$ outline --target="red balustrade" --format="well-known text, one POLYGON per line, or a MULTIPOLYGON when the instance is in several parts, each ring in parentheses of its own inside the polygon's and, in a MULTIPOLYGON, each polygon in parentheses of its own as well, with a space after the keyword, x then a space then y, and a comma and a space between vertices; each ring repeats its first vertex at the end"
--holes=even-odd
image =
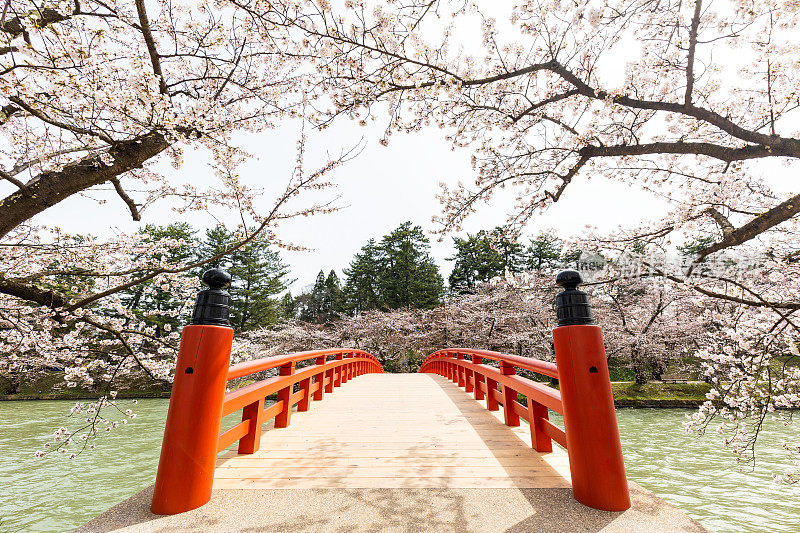
POLYGON ((238 454, 251 454, 259 449, 263 424, 274 418, 276 428, 286 428, 290 423, 293 406, 297 405, 298 411, 307 411, 312 401, 322 400, 324 396, 351 379, 365 373, 383 373, 382 367, 374 356, 361 350, 335 349, 302 352, 259 359, 229 366, 233 329, 215 325, 188 325, 183 331, 151 508, 154 514, 174 514, 200 507, 210 500, 217 454, 238 441, 238 454), (277 375, 225 393, 226 382, 276 368, 277 375), (222 417, 242 410, 242 421, 220 435, 222 417), (265 408, 265 398, 273 394, 278 395, 275 403, 265 408))
POLYGON ((501 404, 504 408, 504 420, 508 426, 520 426, 520 418, 529 422, 533 446, 538 452, 552 452, 552 439, 566 448, 567 442, 565 432, 549 421, 548 409, 564 415, 560 391, 551 387, 516 374, 515 369, 519 368, 557 379, 558 372, 555 364, 530 358, 489 351, 458 348, 450 348, 432 353, 423 363, 419 371, 436 373, 450 379, 473 394, 476 400, 486 399, 488 410, 497 411, 501 404), (518 393, 527 398, 527 407, 518 401, 518 393), (484 360, 492 360, 501 363, 497 367, 485 364, 484 360))
POLYGON ((505 424, 519 427, 521 418, 529 422, 533 447, 540 452, 551 452, 554 440, 568 452, 574 497, 578 501, 592 508, 621 512, 631 506, 601 329, 595 325, 562 325, 553 331, 557 364, 529 358, 489 351, 455 348, 440 350, 427 357, 419 371, 440 374, 473 394, 476 400, 486 400, 487 410, 496 411, 502 404, 505 424), (559 380, 559 390, 516 374, 516 369, 524 369, 559 380), (548 409, 563 415, 564 429, 559 428, 549 420, 548 409), (518 401, 519 393, 527 398, 527 407, 518 401), (486 365, 483 360, 495 360, 499 366, 486 365))
POLYGON ((382 367, 375 356, 364 351, 348 349, 330 349, 295 353, 249 361, 232 366, 228 370, 228 381, 267 370, 278 369, 278 375, 243 387, 225 394, 222 409, 222 417, 243 409, 242 421, 219 436, 217 450, 221 451, 239 440, 238 454, 253 453, 257 450, 263 424, 275 417, 275 428, 284 428, 289 425, 293 406, 297 405, 300 412, 307 411, 312 401, 322 400, 326 392, 331 393, 336 388, 353 378, 366 373, 383 373, 382 367), (264 398, 277 392, 277 401, 272 405, 264 409, 264 398), (314 364, 298 368, 295 364, 312 360, 314 364), (299 383, 296 393, 293 387, 299 383))

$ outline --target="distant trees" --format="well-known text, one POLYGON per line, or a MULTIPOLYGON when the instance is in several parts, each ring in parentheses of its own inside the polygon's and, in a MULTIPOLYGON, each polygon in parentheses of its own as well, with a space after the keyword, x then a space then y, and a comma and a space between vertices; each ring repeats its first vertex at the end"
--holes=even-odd
POLYGON ((311 291, 297 297, 294 302, 299 310, 299 319, 307 322, 324 323, 344 315, 355 315, 372 310, 390 310, 402 308, 429 309, 440 305, 445 286, 438 267, 429 253, 429 241, 421 227, 406 222, 382 238, 380 242, 370 239, 353 258, 348 267, 343 270, 345 281, 343 285, 335 271, 331 270, 327 276, 321 270, 311 291))
POLYGON ((375 309, 387 310, 408 307, 422 309, 428 309, 439 305, 443 291, 443 280, 435 263, 429 252, 429 241, 420 226, 413 226, 410 222, 406 222, 382 238, 379 244, 372 239, 355 255, 348 268, 344 270, 346 279, 343 291, 347 309, 353 314, 375 309))
POLYGON ((457 252, 450 260, 455 261, 449 280, 450 289, 457 293, 472 292, 477 284, 508 273, 518 273, 527 270, 539 271, 558 268, 577 262, 581 255, 581 251, 564 251, 564 242, 550 232, 543 232, 532 238, 527 246, 511 241, 499 227, 490 231, 482 230, 473 235, 467 234, 466 238, 454 237, 453 242, 457 252))
POLYGON ((381 269, 381 251, 374 239, 370 239, 354 257, 348 268, 343 269, 346 279, 344 287, 344 296, 351 311, 355 314, 378 308, 381 304, 379 281, 381 269))
POLYGON ((421 226, 412 226, 410 222, 405 222, 381 240, 379 262, 381 268, 378 280, 378 284, 382 307, 393 309, 408 307, 423 309, 429 309, 439 305, 443 290, 443 280, 435 263, 429 252, 429 240, 424 234, 421 226))
POLYGON ((338 277, 334 270, 330 271, 326 278, 325 272, 321 270, 318 274, 314 285, 310 293, 301 294, 295 300, 295 304, 299 312, 299 319, 306 322, 323 323, 336 319, 344 312, 344 300, 341 285, 338 277))
MULTIPOLYGON (((277 296, 287 289, 289 271, 277 252, 273 251, 265 239, 257 237, 244 246, 227 255, 211 261, 210 265, 224 268, 229 271, 232 277, 232 284, 229 290, 231 294, 231 323, 237 330, 242 331, 272 324, 284 317, 284 310, 277 296)), ((199 248, 199 259, 207 259, 219 254, 233 245, 242 236, 220 225, 207 230, 205 237, 199 248)))
POLYGON ((449 280, 450 288, 455 291, 460 293, 473 291, 477 283, 488 281, 493 278, 502 275, 507 271, 514 273, 523 271, 525 258, 523 245, 510 241, 498 228, 490 232, 483 230, 474 235, 467 234, 466 238, 453 237, 453 243, 456 249, 456 255, 448 260, 455 261, 449 280))
POLYGON ((539 271, 548 268, 555 268, 563 265, 567 260, 562 253, 564 244, 563 241, 551 233, 547 232, 543 232, 536 237, 531 239, 526 251, 525 263, 528 269, 539 271))
MULTIPOLYGON (((179 296, 172 285, 173 281, 161 279, 144 282, 124 292, 121 299, 125 307, 148 326, 154 328, 153 335, 160 338, 170 331, 174 331, 185 322, 185 317, 179 315, 178 311, 186 305, 185 299, 179 296)), ((198 240, 195 230, 185 223, 174 223, 164 226, 148 224, 138 232, 144 243, 160 243, 159 251, 153 252, 154 247, 149 249, 149 253, 145 253, 146 246, 134 253, 133 262, 148 261, 170 264, 188 263, 194 259, 198 240)))
MULTIPOLYGON (((242 331, 273 324, 292 311, 286 309, 287 303, 285 299, 279 301, 276 296, 287 289, 288 268, 264 238, 258 238, 231 253, 208 262, 210 266, 226 268, 232 275, 231 323, 237 330, 242 331)), ((198 238, 194 229, 186 223, 175 223, 163 226, 149 224, 140 231, 143 240, 159 242, 162 251, 144 258, 140 251, 133 259, 137 261, 147 260, 171 264, 196 262, 215 257, 230 248, 241 236, 220 225, 206 230, 203 240, 198 238)), ((177 292, 170 283, 162 280, 143 283, 125 292, 123 299, 125 306, 148 325, 154 327, 154 336, 161 337, 185 324, 186 317, 178 311, 190 304, 185 297, 185 291, 177 292)), ((183 273, 183 278, 198 278, 200 270, 183 273)))

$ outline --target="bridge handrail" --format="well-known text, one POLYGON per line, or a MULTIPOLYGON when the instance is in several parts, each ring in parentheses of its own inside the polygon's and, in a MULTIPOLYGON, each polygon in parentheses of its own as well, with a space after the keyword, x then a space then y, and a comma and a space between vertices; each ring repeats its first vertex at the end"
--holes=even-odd
POLYGON ((506 362, 516 367, 532 371, 539 374, 558 379, 558 370, 555 363, 540 360, 533 358, 509 354, 486 350, 461 348, 446 348, 435 352, 428 356, 423 363, 423 365, 431 358, 439 356, 443 353, 450 353, 468 355, 476 355, 486 359, 490 359, 499 362, 506 362))
POLYGON ((325 392, 330 393, 337 387, 353 378, 366 373, 383 372, 382 367, 375 356, 362 350, 340 348, 293 353, 258 359, 237 364, 229 367, 227 381, 275 368, 279 368, 279 374, 225 393, 222 405, 222 417, 242 409, 242 421, 219 435, 217 443, 217 453, 238 441, 238 454, 252 454, 259 449, 263 424, 274 418, 276 428, 285 428, 290 424, 292 409, 296 404, 300 412, 308 411, 312 400, 322 400, 325 392), (265 409, 265 397, 277 392, 277 401, 265 409), (315 359, 316 364, 295 369, 295 363, 315 359), (295 384, 299 384, 299 390, 294 392, 295 384), (335 360, 326 360, 331 355, 335 356, 335 360))
POLYGON ((291 362, 300 362, 312 359, 316 359, 321 356, 326 356, 352 353, 364 357, 368 358, 380 365, 377 358, 373 355, 363 350, 342 348, 335 349, 315 350, 284 354, 256 359, 235 364, 229 367, 227 377, 228 381, 263 371, 276 368, 291 362))
POLYGON ((515 368, 523 368, 551 376, 556 365, 534 359, 482 350, 447 348, 435 352, 426 358, 418 372, 436 373, 450 379, 460 387, 464 387, 467 393, 473 392, 476 400, 486 400, 489 411, 497 411, 502 404, 506 425, 519 427, 521 418, 529 423, 533 447, 540 452, 552 452, 552 439, 567 450, 567 439, 565 431, 549 421, 548 408, 563 415, 564 411, 560 391, 541 383, 516 375, 515 368), (483 363, 484 357, 501 363, 500 369, 483 363), (526 397, 527 406, 518 401, 518 393, 526 397), (465 359, 464 356, 471 356, 471 360, 465 359))

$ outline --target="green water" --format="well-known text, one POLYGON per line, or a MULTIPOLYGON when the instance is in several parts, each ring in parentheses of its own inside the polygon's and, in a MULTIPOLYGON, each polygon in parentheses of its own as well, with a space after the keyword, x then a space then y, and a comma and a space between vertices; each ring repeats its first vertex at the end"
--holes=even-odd
MULTIPOLYGON (((81 524, 153 482, 168 400, 140 400, 135 409, 137 416, 129 425, 105 435, 94 449, 70 461, 61 455, 39 459, 32 455, 56 428, 65 424, 65 414, 74 403, 64 401, 0 402, 0 532, 23 531, 66 531, 81 524)), ((629 477, 681 509, 714 531, 800 531, 800 486, 787 487, 772 484, 770 474, 785 456, 778 446, 782 438, 796 439, 796 426, 787 428, 771 423, 762 434, 761 457, 754 472, 736 472, 729 457, 711 436, 698 439, 685 435, 680 429, 686 410, 620 409, 618 415, 629 477)), ((123 410, 131 402, 122 401, 123 410)))

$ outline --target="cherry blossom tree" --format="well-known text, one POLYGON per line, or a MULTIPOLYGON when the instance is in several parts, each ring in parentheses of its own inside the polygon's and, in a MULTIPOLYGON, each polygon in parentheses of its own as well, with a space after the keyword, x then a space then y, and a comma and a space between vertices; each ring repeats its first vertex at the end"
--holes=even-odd
MULTIPOLYGON (((781 178, 797 168, 800 151, 798 84, 800 7, 792 1, 654 2, 647 0, 608 0, 576 2, 516 1, 504 14, 495 2, 399 1, 385 4, 350 0, 341 8, 326 1, 308 2, 302 12, 290 5, 253 0, 245 5, 266 28, 282 27, 297 45, 297 53, 313 51, 319 86, 332 100, 316 117, 323 125, 341 115, 365 123, 385 115, 385 144, 395 132, 411 133, 437 125, 454 147, 473 151, 474 183, 442 189, 441 231, 459 230, 464 219, 503 188, 516 190, 516 205, 507 222, 512 235, 520 232, 524 223, 597 175, 656 194, 671 209, 638 227, 624 228, 610 235, 589 235, 590 248, 623 255, 639 247, 662 253, 697 235, 702 237, 684 268, 669 271, 654 262, 643 262, 641 276, 657 276, 706 300, 696 302, 711 309, 720 301, 733 305, 718 317, 728 351, 746 357, 790 358, 784 365, 745 365, 749 386, 726 388, 732 416, 757 421, 777 407, 800 407, 792 390, 797 359, 788 348, 794 343, 768 341, 777 332, 795 339, 800 333, 791 317, 800 307, 797 265, 800 194, 781 178), (717 260, 726 251, 736 258, 757 257, 759 265, 735 276, 704 265, 717 260), (778 389, 766 369, 783 368, 778 389), (771 349, 757 356, 751 349, 765 346, 771 349), (470 40, 480 27, 482 41, 470 40)), ((743 370, 711 344, 704 353, 722 383, 743 370)), ((716 413, 709 405, 699 415, 716 413)))
MULTIPOLYGON (((116 234, 107 240, 63 233, 59 228, 38 226, 35 216, 76 194, 105 202, 110 193, 136 222, 146 217, 149 209, 174 209, 179 216, 193 210, 234 221, 237 238, 221 255, 245 246, 257 236, 283 246, 275 232, 278 223, 287 218, 331 211, 330 204, 299 201, 303 193, 327 188, 326 174, 349 156, 345 153, 311 167, 305 160, 305 132, 298 137, 296 169, 271 198, 239 181, 238 166, 250 156, 231 141, 238 132, 260 132, 288 120, 303 119, 303 108, 314 102, 301 71, 303 57, 287 53, 286 43, 274 38, 235 2, 179 1, 62 1, 36 3, 29 0, 5 0, 0 18, 0 201, 0 372, 35 372, 45 368, 63 368, 67 386, 86 385, 105 394, 103 398, 72 413, 80 419, 91 410, 83 436, 95 437, 98 422, 108 428, 115 424, 98 413, 113 404, 113 382, 123 373, 142 372, 154 380, 170 380, 179 332, 158 333, 125 305, 122 294, 137 286, 167 292, 190 305, 199 283, 190 274, 205 262, 185 264, 167 259, 169 250, 186 244, 170 239, 146 239, 139 235, 116 234), (166 159, 178 170, 186 150, 207 152, 217 183, 205 189, 162 168, 166 159)), ((56 434, 62 443, 78 439, 69 429, 56 434)), ((173 315, 187 316, 185 308, 167 311, 173 315)))

